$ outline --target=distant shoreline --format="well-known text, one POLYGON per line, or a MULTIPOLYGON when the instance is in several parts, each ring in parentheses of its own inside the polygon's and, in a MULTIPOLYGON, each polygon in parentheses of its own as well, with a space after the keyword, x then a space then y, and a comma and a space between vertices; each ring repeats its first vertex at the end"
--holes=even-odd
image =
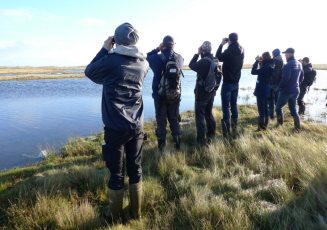
MULTIPOLYGON (((87 66, 64 67, 58 67, 50 66, 48 67, 0 67, 0 77, 0 81, 17 81, 34 80, 51 79, 74 78, 80 78, 85 77, 84 72, 76 72, 73 70, 84 70, 87 66), (1 76, 1 75, 5 74, 13 74, 9 76, 1 76)), ((327 64, 317 64, 312 67, 317 70, 327 70, 327 64)), ((251 69, 253 65, 245 64, 242 69, 251 69)), ((188 66, 184 65, 182 70, 190 70, 188 66)))

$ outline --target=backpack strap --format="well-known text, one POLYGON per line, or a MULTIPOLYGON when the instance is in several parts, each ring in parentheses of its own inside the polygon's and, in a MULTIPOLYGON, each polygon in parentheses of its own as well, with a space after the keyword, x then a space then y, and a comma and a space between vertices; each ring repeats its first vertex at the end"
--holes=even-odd
POLYGON ((159 56, 164 63, 166 61, 166 57, 161 53, 160 52, 159 56))
POLYGON ((208 57, 205 57, 201 59, 208 60, 210 63, 212 60, 212 59, 208 57))

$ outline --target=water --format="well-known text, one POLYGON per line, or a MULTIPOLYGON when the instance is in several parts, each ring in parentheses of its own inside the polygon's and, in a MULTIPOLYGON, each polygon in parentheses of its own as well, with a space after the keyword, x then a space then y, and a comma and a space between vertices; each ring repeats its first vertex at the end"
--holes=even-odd
MULTIPOLYGON (((0 170, 7 169, 17 166, 22 166, 28 161, 35 162, 35 159, 29 159, 26 155, 34 157, 38 156, 41 148, 42 151, 46 145, 57 148, 66 143, 68 138, 72 136, 88 136, 93 132, 100 132, 103 126, 101 116, 101 106, 102 86, 93 83, 87 78, 78 78, 74 79, 42 80, 20 81, 0 81, 0 170)), ((326 113, 325 100, 327 91, 317 90, 313 90, 313 88, 327 89, 327 71, 321 71, 317 70, 317 81, 305 98, 311 118, 317 121, 326 121, 326 113)), ((185 78, 182 78, 182 99, 180 108, 181 112, 185 110, 194 108, 194 88, 196 77, 195 72, 188 70, 184 71, 185 78)), ((255 104, 256 99, 253 95, 256 80, 256 76, 252 76, 249 70, 242 70, 242 77, 240 83, 239 99, 238 104, 255 104)), ((152 91, 152 82, 153 74, 151 69, 145 79, 143 89, 144 111, 146 120, 155 115, 153 100, 151 95, 152 91)), ((219 88, 214 105, 221 105, 220 94, 219 88)))
MULTIPOLYGON (((30 74, 0 74, 0 78, 2 76, 14 76, 29 75, 78 75, 81 73, 52 73, 54 74, 48 73, 32 73, 30 74)), ((84 72, 84 70, 80 71, 71 71, 74 72, 84 72)))

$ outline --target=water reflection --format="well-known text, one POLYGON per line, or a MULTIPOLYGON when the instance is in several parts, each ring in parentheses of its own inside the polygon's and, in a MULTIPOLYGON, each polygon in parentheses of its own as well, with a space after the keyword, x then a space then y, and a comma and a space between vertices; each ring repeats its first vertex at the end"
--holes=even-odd
MULTIPOLYGON (((39 153, 38 145, 43 147, 47 144, 52 147, 57 148, 66 142, 68 137, 75 135, 87 136, 94 132, 99 132, 103 126, 101 116, 101 104, 102 86, 95 84, 86 78, 78 78, 74 79, 37 80, 29 81, 0 81, 0 170, 17 166, 21 166, 29 160, 22 155, 30 155, 36 157, 39 153)), ((305 98, 308 106, 306 113, 315 121, 326 121, 326 112, 325 103, 326 91, 320 90, 314 90, 313 88, 327 89, 327 71, 317 71, 317 81, 305 98)), ((186 78, 182 78, 182 98, 180 111, 194 108, 194 89, 196 76, 193 71, 187 70, 183 72, 186 78)), ((255 85, 256 77, 251 75, 249 70, 242 70, 242 77, 240 83, 239 97, 238 104, 255 104, 256 99, 253 95, 255 85)), ((150 70, 144 82, 143 93, 145 120, 155 115, 152 96, 152 82, 153 74, 150 70)), ((219 88, 214 104, 221 105, 220 94, 219 88)), ((306 120, 310 117, 306 115, 306 120)))

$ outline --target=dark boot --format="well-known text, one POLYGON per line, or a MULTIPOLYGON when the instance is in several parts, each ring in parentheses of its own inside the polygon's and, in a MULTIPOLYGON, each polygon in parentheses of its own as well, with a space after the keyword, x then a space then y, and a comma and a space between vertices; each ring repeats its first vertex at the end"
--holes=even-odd
POLYGON ((181 135, 172 135, 173 137, 174 142, 174 146, 178 151, 180 149, 181 137, 181 135))
POLYGON ((265 123, 265 118, 258 117, 258 127, 257 131, 265 130, 265 126, 263 125, 265 125, 264 121, 265 123))
POLYGON ((293 116, 294 123, 294 127, 298 132, 300 129, 300 117, 298 116, 293 116))
POLYGON ((215 133, 207 133, 206 136, 207 134, 207 139, 208 143, 211 143, 215 136, 215 133))
POLYGON ((237 134, 237 128, 238 122, 238 118, 233 118, 231 119, 232 123, 232 132, 233 138, 236 138, 237 134))
POLYGON ((277 115, 277 122, 279 125, 283 125, 284 116, 282 115, 277 115))
POLYGON ((158 149, 162 151, 166 144, 166 135, 161 135, 163 136, 159 136, 157 137, 158 141, 158 149))
POLYGON ((300 107, 298 113, 300 115, 304 115, 305 109, 305 107, 300 107))
POLYGON ((265 131, 268 127, 269 120, 269 116, 266 116, 264 119, 264 129, 265 131))
POLYGON ((230 121, 229 119, 227 120, 222 119, 221 122, 222 127, 223 137, 228 138, 226 137, 230 136, 230 121))
POLYGON ((269 115, 271 120, 274 120, 275 118, 274 113, 274 109, 269 109, 269 115))
POLYGON ((105 209, 105 215, 108 217, 113 219, 113 221, 115 221, 121 218, 121 216, 123 204, 124 189, 118 190, 113 190, 109 188, 109 207, 108 205, 105 209))
POLYGON ((134 219, 140 219, 141 217, 141 211, 142 193, 142 181, 136 184, 130 184, 129 187, 130 205, 130 210, 134 219))

